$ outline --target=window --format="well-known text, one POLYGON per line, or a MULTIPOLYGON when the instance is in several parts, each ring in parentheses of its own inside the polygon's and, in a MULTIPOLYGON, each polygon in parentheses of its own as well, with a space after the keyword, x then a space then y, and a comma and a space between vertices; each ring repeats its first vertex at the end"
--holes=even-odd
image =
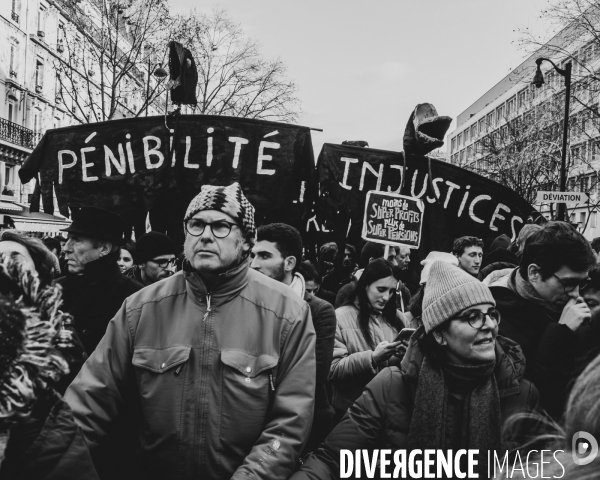
POLYGON ((477 136, 477 126, 478 125, 474 124, 470 127, 470 133, 471 141, 475 141, 474 140, 477 136))
POLYGON ((17 51, 17 47, 15 44, 11 44, 10 46, 9 75, 16 78, 17 51))
POLYGON ((469 130, 468 128, 463 131, 463 140, 465 146, 469 141, 469 130))
POLYGON ((45 29, 46 15, 47 11, 45 6, 41 5, 38 11, 38 36, 43 37, 45 34, 45 29))
POLYGON ((33 130, 34 134, 38 134, 41 133, 41 113, 37 108, 34 112, 33 121, 33 130))
POLYGON ((515 113, 516 108, 516 99, 517 98, 513 97, 509 99, 506 104, 506 112, 507 116, 511 116, 510 115, 515 113))
POLYGON ((470 147, 467 147, 467 151, 466 155, 467 159, 471 159, 473 155, 473 151, 472 146, 468 146, 470 147))
POLYGON ((493 126, 493 119, 494 117, 492 112, 490 112, 486 117, 487 127, 488 132, 493 126))
POLYGON ((462 134, 459 133, 456 138, 457 138, 457 148, 460 148, 462 145, 462 134))
POLYGON ((12 9, 11 16, 12 20, 18 23, 19 21, 20 7, 21 1, 19 0, 12 0, 12 9))
POLYGON ((572 224, 575 223, 575 214, 574 212, 570 214, 570 221, 572 224))
POLYGON ((478 121, 478 130, 480 135, 481 135, 486 131, 485 126, 485 119, 483 118, 478 121))
POLYGON ((456 137, 455 137, 451 139, 451 152, 454 152, 456 149, 456 137))
POLYGON ((518 108, 524 108, 527 102, 527 92, 528 92, 527 88, 518 93, 517 98, 518 108))
POLYGON ((44 66, 42 61, 38 59, 36 63, 35 77, 35 81, 36 91, 40 92, 43 87, 43 74, 44 66))
POLYGON ((580 212, 580 222, 578 223, 582 224, 579 226, 583 227, 585 225, 586 219, 586 212, 580 212))
POLYGON ((11 122, 16 123, 17 117, 17 103, 13 100, 9 100, 8 105, 8 109, 7 114, 8 112, 7 119, 11 122))
POLYGON ((592 212, 590 216, 591 229, 592 228, 596 228, 597 226, 597 212, 592 212))
POLYGON ((590 177, 586 176, 582 176, 580 179, 580 191, 583 192, 587 192, 589 189, 590 177))
POLYGON ((506 106, 502 105, 496 108, 496 125, 499 125, 503 119, 505 114, 505 107, 506 106))

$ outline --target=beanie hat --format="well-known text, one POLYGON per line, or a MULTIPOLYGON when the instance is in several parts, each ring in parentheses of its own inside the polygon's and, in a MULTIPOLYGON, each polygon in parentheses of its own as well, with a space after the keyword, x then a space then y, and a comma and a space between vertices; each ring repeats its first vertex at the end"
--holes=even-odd
POLYGON ((457 257, 452 254, 445 252, 432 251, 428 255, 421 263, 423 269, 421 273, 420 282, 421 285, 427 283, 430 270, 432 264, 436 261, 441 261, 458 267, 459 263, 457 257))
POLYGON ((172 239, 166 235, 162 233, 152 231, 144 234, 140 237, 136 244, 136 260, 138 264, 144 263, 158 256, 171 254, 176 255, 176 247, 172 239))
POLYGON ((254 235, 256 230, 254 220, 254 215, 255 209, 243 193, 239 183, 235 182, 229 186, 218 186, 206 185, 202 186, 199 194, 193 199, 188 207, 184 218, 184 222, 200 211, 207 210, 217 210, 229 215, 240 223, 247 234, 254 235))
POLYGON ((488 287, 475 278, 459 268, 440 261, 434 261, 431 267, 427 284, 424 294, 422 320, 426 333, 428 333, 460 312, 473 306, 484 304, 496 305, 495 301, 488 287))

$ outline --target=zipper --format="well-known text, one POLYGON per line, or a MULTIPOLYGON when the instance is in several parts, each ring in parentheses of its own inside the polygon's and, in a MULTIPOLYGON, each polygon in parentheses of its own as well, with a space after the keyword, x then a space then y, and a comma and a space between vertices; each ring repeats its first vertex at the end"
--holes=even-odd
POLYGON ((273 380, 273 370, 271 370, 271 372, 269 374, 269 380, 272 393, 273 392, 275 391, 275 388, 273 380))
POLYGON ((211 295, 209 292, 207 295, 207 309, 203 317, 203 322, 206 320, 211 311, 211 295))

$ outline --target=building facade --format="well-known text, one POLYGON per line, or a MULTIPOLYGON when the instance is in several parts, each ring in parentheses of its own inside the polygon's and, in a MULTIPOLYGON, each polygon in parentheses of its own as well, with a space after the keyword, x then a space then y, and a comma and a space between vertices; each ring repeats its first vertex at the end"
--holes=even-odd
MULTIPOLYGON (((101 69, 96 61, 96 67, 83 65, 75 56, 80 55, 84 58, 94 58, 91 51, 81 51, 81 45, 94 49, 94 32, 86 31, 74 16, 91 18, 97 32, 106 29, 106 17, 100 9, 106 6, 102 0, 0 0, 0 109, 0 215, 1 225, 6 214, 14 220, 16 228, 54 236, 68 221, 59 215, 32 214, 29 208, 34 190, 34 181, 21 185, 18 175, 19 169, 46 130, 92 121, 95 104, 82 97, 81 91, 101 102, 100 92, 103 87, 94 68, 101 69)), ((156 65, 149 60, 130 68, 123 83, 130 90, 122 95, 123 101, 119 100, 114 118, 121 118, 129 116, 159 114, 159 101, 142 105, 149 88, 155 88, 157 80, 151 76, 151 71, 156 65)), ((123 21, 120 49, 127 54, 127 30, 133 22, 123 21)), ((126 18, 121 7, 118 11, 126 18)), ((100 115, 97 120, 107 120, 100 115)))
POLYGON ((537 190, 557 191, 559 186, 565 94, 564 80, 547 61, 541 64, 545 83, 540 89, 531 84, 536 68, 536 59, 541 57, 550 58, 560 67, 572 62, 572 79, 567 162, 567 191, 580 191, 588 194, 589 202, 579 205, 567 205, 569 218, 589 240, 600 235, 599 211, 600 121, 598 106, 600 87, 595 80, 595 73, 600 65, 600 42, 577 32, 570 25, 536 51, 458 116, 456 129, 448 135, 447 152, 451 163, 476 171, 510 187, 532 203, 548 219, 554 218, 556 204, 535 203, 537 190))

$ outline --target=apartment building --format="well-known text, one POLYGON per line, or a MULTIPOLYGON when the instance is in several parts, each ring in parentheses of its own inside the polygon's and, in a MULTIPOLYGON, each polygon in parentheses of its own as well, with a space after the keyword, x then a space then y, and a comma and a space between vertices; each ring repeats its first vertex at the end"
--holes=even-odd
MULTIPOLYGON (((591 80, 591 75, 600 65, 600 43, 585 35, 575 37, 574 27, 568 26, 514 69, 458 116, 456 129, 449 134, 447 143, 448 155, 451 163, 474 170, 518 190, 506 180, 505 169, 514 169, 519 166, 514 162, 527 161, 525 174, 537 175, 536 168, 549 162, 560 165, 562 140, 565 91, 563 77, 556 73, 549 62, 541 63, 546 85, 539 89, 531 84, 536 68, 535 59, 542 57, 551 58, 560 68, 571 60, 573 72, 567 164, 567 190, 586 192, 591 199, 586 205, 567 205, 569 218, 589 240, 600 235, 599 211, 600 121, 598 106, 600 84, 591 80)), ((545 183, 532 177, 519 193, 533 202, 537 209, 550 219, 557 208, 555 204, 535 204, 536 190, 558 190, 559 170, 557 166, 545 183)))
MULTIPOLYGON (((6 225, 5 216, 11 216, 16 228, 39 234, 55 235, 69 222, 58 214, 30 213, 29 208, 34 188, 34 181, 22 186, 18 176, 19 169, 46 130, 90 121, 77 97, 72 98, 78 82, 86 82, 87 87, 95 91, 90 94, 99 97, 102 86, 94 78, 97 73, 90 67, 84 71, 73 70, 78 63, 69 57, 74 49, 69 46, 82 44, 93 45, 92 32, 82 30, 72 18, 75 13, 94 19, 97 31, 103 28, 104 17, 99 9, 104 7, 103 0, 0 0, 0 124, 0 225, 6 225), (65 76, 72 84, 65 86, 64 78, 59 76, 57 65, 70 69, 65 76), (86 43, 80 41, 87 38, 91 41, 86 43)), ((149 61, 132 69, 125 81, 132 91, 118 107, 118 118, 137 115, 145 92, 158 81, 150 75, 154 65, 149 61)), ((158 103, 146 105, 144 115, 159 114, 158 103)), ((124 31, 121 50, 127 50, 126 36, 124 31)), ((130 22, 123 22, 125 28, 130 22)))

